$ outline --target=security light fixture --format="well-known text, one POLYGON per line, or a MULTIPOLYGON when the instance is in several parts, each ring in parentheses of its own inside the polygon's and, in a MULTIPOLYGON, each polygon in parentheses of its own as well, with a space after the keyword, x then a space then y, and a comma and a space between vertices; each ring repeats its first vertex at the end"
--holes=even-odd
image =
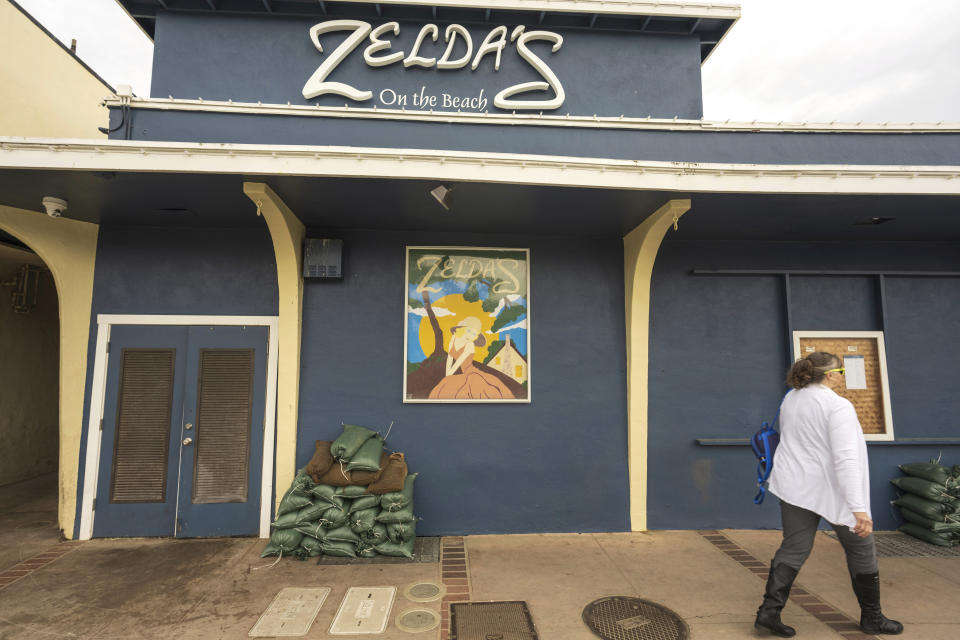
POLYGON ((48 216, 55 218, 60 217, 65 212, 68 207, 68 202, 64 199, 48 196, 42 198, 42 203, 48 216))
POLYGON ((440 185, 429 192, 439 203, 445 209, 449 211, 452 200, 451 194, 453 189, 445 186, 446 185, 440 185))

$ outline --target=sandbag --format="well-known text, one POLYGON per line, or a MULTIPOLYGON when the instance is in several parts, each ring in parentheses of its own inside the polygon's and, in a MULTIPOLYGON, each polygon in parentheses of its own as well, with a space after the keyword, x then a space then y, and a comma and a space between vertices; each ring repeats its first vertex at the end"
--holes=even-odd
POLYGON ((321 483, 338 487, 344 487, 351 485, 360 484, 355 481, 351 472, 347 472, 345 463, 335 462, 330 469, 319 478, 321 483))
POLYGON ((324 519, 311 523, 299 525, 293 529, 307 536, 317 539, 322 540, 324 536, 329 528, 330 522, 324 519))
POLYGON ((322 555, 323 551, 322 550, 323 543, 319 540, 313 537, 305 536, 300 544, 300 549, 302 550, 305 557, 314 557, 322 555))
POLYGON ((413 500, 414 482, 418 474, 408 474, 405 479, 402 491, 383 494, 380 500, 380 504, 382 508, 388 511, 395 511, 412 504, 413 500))
POLYGON ((945 503, 928 500, 919 496, 909 493, 905 493, 892 502, 899 507, 906 508, 929 519, 937 521, 943 521, 948 514, 958 514, 957 506, 953 503, 945 503))
POLYGON ((292 486, 283 497, 278 506, 278 515, 282 515, 291 512, 295 512, 304 507, 310 505, 312 501, 309 494, 303 488, 297 488, 295 484, 293 488, 292 486))
POLYGON ((323 517, 328 523, 327 528, 334 529, 344 525, 348 522, 349 515, 347 511, 338 507, 331 507, 323 513, 323 517))
POLYGON ((374 544, 367 541, 362 541, 356 545, 357 551, 357 555, 362 558, 372 558, 378 555, 375 548, 374 544))
POLYGON ((375 471, 352 470, 351 475, 356 485, 361 485, 365 487, 378 481, 386 468, 390 459, 390 455, 385 449, 381 453, 378 465, 379 469, 375 471))
POLYGON ((931 531, 939 533, 956 532, 960 532, 960 521, 938 521, 930 519, 909 509, 901 507, 900 512, 904 520, 911 523, 917 524, 931 531))
POLYGON ((324 542, 322 544, 323 554, 338 557, 356 558, 356 545, 348 542, 324 542))
POLYGON ((350 513, 379 507, 380 503, 380 496, 369 494, 353 500, 350 509, 350 513))
POLYGON ((384 440, 379 434, 375 434, 364 442, 357 452, 351 457, 349 462, 346 467, 347 471, 352 471, 356 470, 373 472, 380 471, 380 461, 383 450, 384 440))
POLYGON ((319 520, 323 517, 324 512, 330 508, 330 504, 320 501, 317 503, 300 509, 297 513, 296 526, 315 522, 319 520))
POLYGON ((353 457, 367 440, 376 435, 376 431, 361 426, 345 424, 343 432, 331 445, 330 452, 335 460, 346 461, 350 461, 353 457))
POLYGON ((413 511, 413 505, 411 504, 396 511, 381 510, 377 517, 377 521, 384 524, 399 523, 406 523, 414 521, 415 517, 413 511))
POLYGON ((951 533, 945 534, 936 533, 928 530, 921 526, 913 523, 907 523, 897 529, 902 532, 934 545, 946 547, 952 547, 958 545, 958 539, 955 534, 951 533))
POLYGON ((335 495, 352 499, 360 497, 367 493, 367 487, 360 485, 352 485, 348 486, 335 488, 335 495))
POLYGON ((317 440, 315 443, 315 450, 312 457, 304 469, 305 473, 310 476, 314 483, 319 483, 321 477, 330 469, 334 462, 333 457, 330 452, 331 442, 317 440))
POLYGON ((303 534, 291 529, 277 529, 271 535, 269 543, 261 554, 261 558, 273 555, 283 555, 292 554, 299 546, 303 538, 303 534))
POLYGON ((334 496, 337 496, 338 487, 326 484, 319 483, 314 485, 310 491, 311 496, 316 499, 322 500, 332 504, 334 496))
POLYGON ((960 465, 956 465, 952 467, 946 467, 934 462, 927 462, 925 463, 910 463, 899 465, 900 470, 909 476, 917 477, 942 485, 952 493, 956 493, 960 486, 960 465))
POLYGON ((415 535, 400 543, 389 541, 376 545, 375 548, 378 553, 388 556, 413 558, 413 550, 415 542, 415 535))
POLYGON ((355 545, 360 541, 360 537, 348 526, 344 525, 334 529, 327 531, 323 538, 323 542, 348 542, 355 545))
POLYGON ((944 503, 951 503, 956 499, 947 492, 944 486, 930 481, 915 477, 906 476, 892 479, 891 482, 900 489, 927 499, 944 503))
POLYGON ((372 529, 376 523, 376 517, 379 511, 376 507, 362 510, 355 511, 350 514, 350 527, 356 534, 361 534, 372 529))
POLYGON ((284 529, 291 529, 295 527, 299 524, 298 515, 299 511, 294 511, 279 515, 276 519, 270 526, 277 530, 284 529))
POLYGON ((390 455, 386 467, 383 469, 379 478, 368 486, 368 492, 374 494, 382 494, 402 491, 404 487, 404 481, 408 474, 408 470, 404 455, 405 454, 397 452, 390 455))
POLYGON ((389 540, 385 524, 379 523, 375 523, 372 528, 360 534, 361 539, 375 545, 389 540))
POLYGON ((397 543, 405 542, 415 535, 415 521, 407 522, 391 523, 386 525, 387 535, 390 541, 397 543))

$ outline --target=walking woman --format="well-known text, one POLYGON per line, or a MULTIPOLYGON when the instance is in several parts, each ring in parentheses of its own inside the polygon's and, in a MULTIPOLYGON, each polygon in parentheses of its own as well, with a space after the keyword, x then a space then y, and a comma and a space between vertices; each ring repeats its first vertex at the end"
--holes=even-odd
POLYGON ((867 634, 900 634, 904 628, 899 622, 888 619, 881 613, 878 568, 870 506, 867 450, 861 427, 852 403, 833 391, 844 386, 844 370, 841 360, 832 353, 815 352, 796 362, 788 373, 787 382, 793 389, 783 400, 780 413, 781 439, 774 457, 774 467, 769 482, 769 490, 780 499, 783 540, 772 561, 763 602, 758 611, 755 626, 781 637, 793 637, 796 631, 781 622, 781 613, 798 572, 811 551, 821 517, 831 524, 844 550, 853 588, 861 608, 860 629, 867 634))

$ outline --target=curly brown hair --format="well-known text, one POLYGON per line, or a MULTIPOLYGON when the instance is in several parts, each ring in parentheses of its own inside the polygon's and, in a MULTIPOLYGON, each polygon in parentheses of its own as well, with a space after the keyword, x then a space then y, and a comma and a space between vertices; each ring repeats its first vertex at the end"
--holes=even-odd
POLYGON ((813 383, 820 383, 825 377, 825 372, 831 369, 841 367, 840 360, 836 355, 825 352, 814 352, 795 362, 787 374, 786 383, 797 390, 813 383))

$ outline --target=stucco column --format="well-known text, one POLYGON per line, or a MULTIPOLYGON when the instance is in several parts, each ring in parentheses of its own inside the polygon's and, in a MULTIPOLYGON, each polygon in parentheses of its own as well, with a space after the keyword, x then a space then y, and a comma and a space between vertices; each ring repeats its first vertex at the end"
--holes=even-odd
POLYGON ((94 275, 99 225, 63 218, 51 218, 42 213, 0 205, 0 228, 21 240, 40 256, 53 275, 59 300, 60 340, 59 393, 59 480, 58 522, 66 538, 73 538, 76 511, 80 446, 83 421, 83 409, 94 275))
POLYGON ((630 487, 630 521, 633 532, 647 530, 647 469, 649 334, 651 277, 656 256, 664 236, 679 218, 690 209, 691 203, 689 199, 670 200, 624 237, 627 368, 628 459, 630 487))
POLYGON ((275 489, 278 502, 295 476, 299 391, 303 285, 302 270, 302 256, 305 226, 275 192, 266 183, 244 182, 243 192, 254 202, 267 224, 274 245, 279 293, 278 370, 275 489))

